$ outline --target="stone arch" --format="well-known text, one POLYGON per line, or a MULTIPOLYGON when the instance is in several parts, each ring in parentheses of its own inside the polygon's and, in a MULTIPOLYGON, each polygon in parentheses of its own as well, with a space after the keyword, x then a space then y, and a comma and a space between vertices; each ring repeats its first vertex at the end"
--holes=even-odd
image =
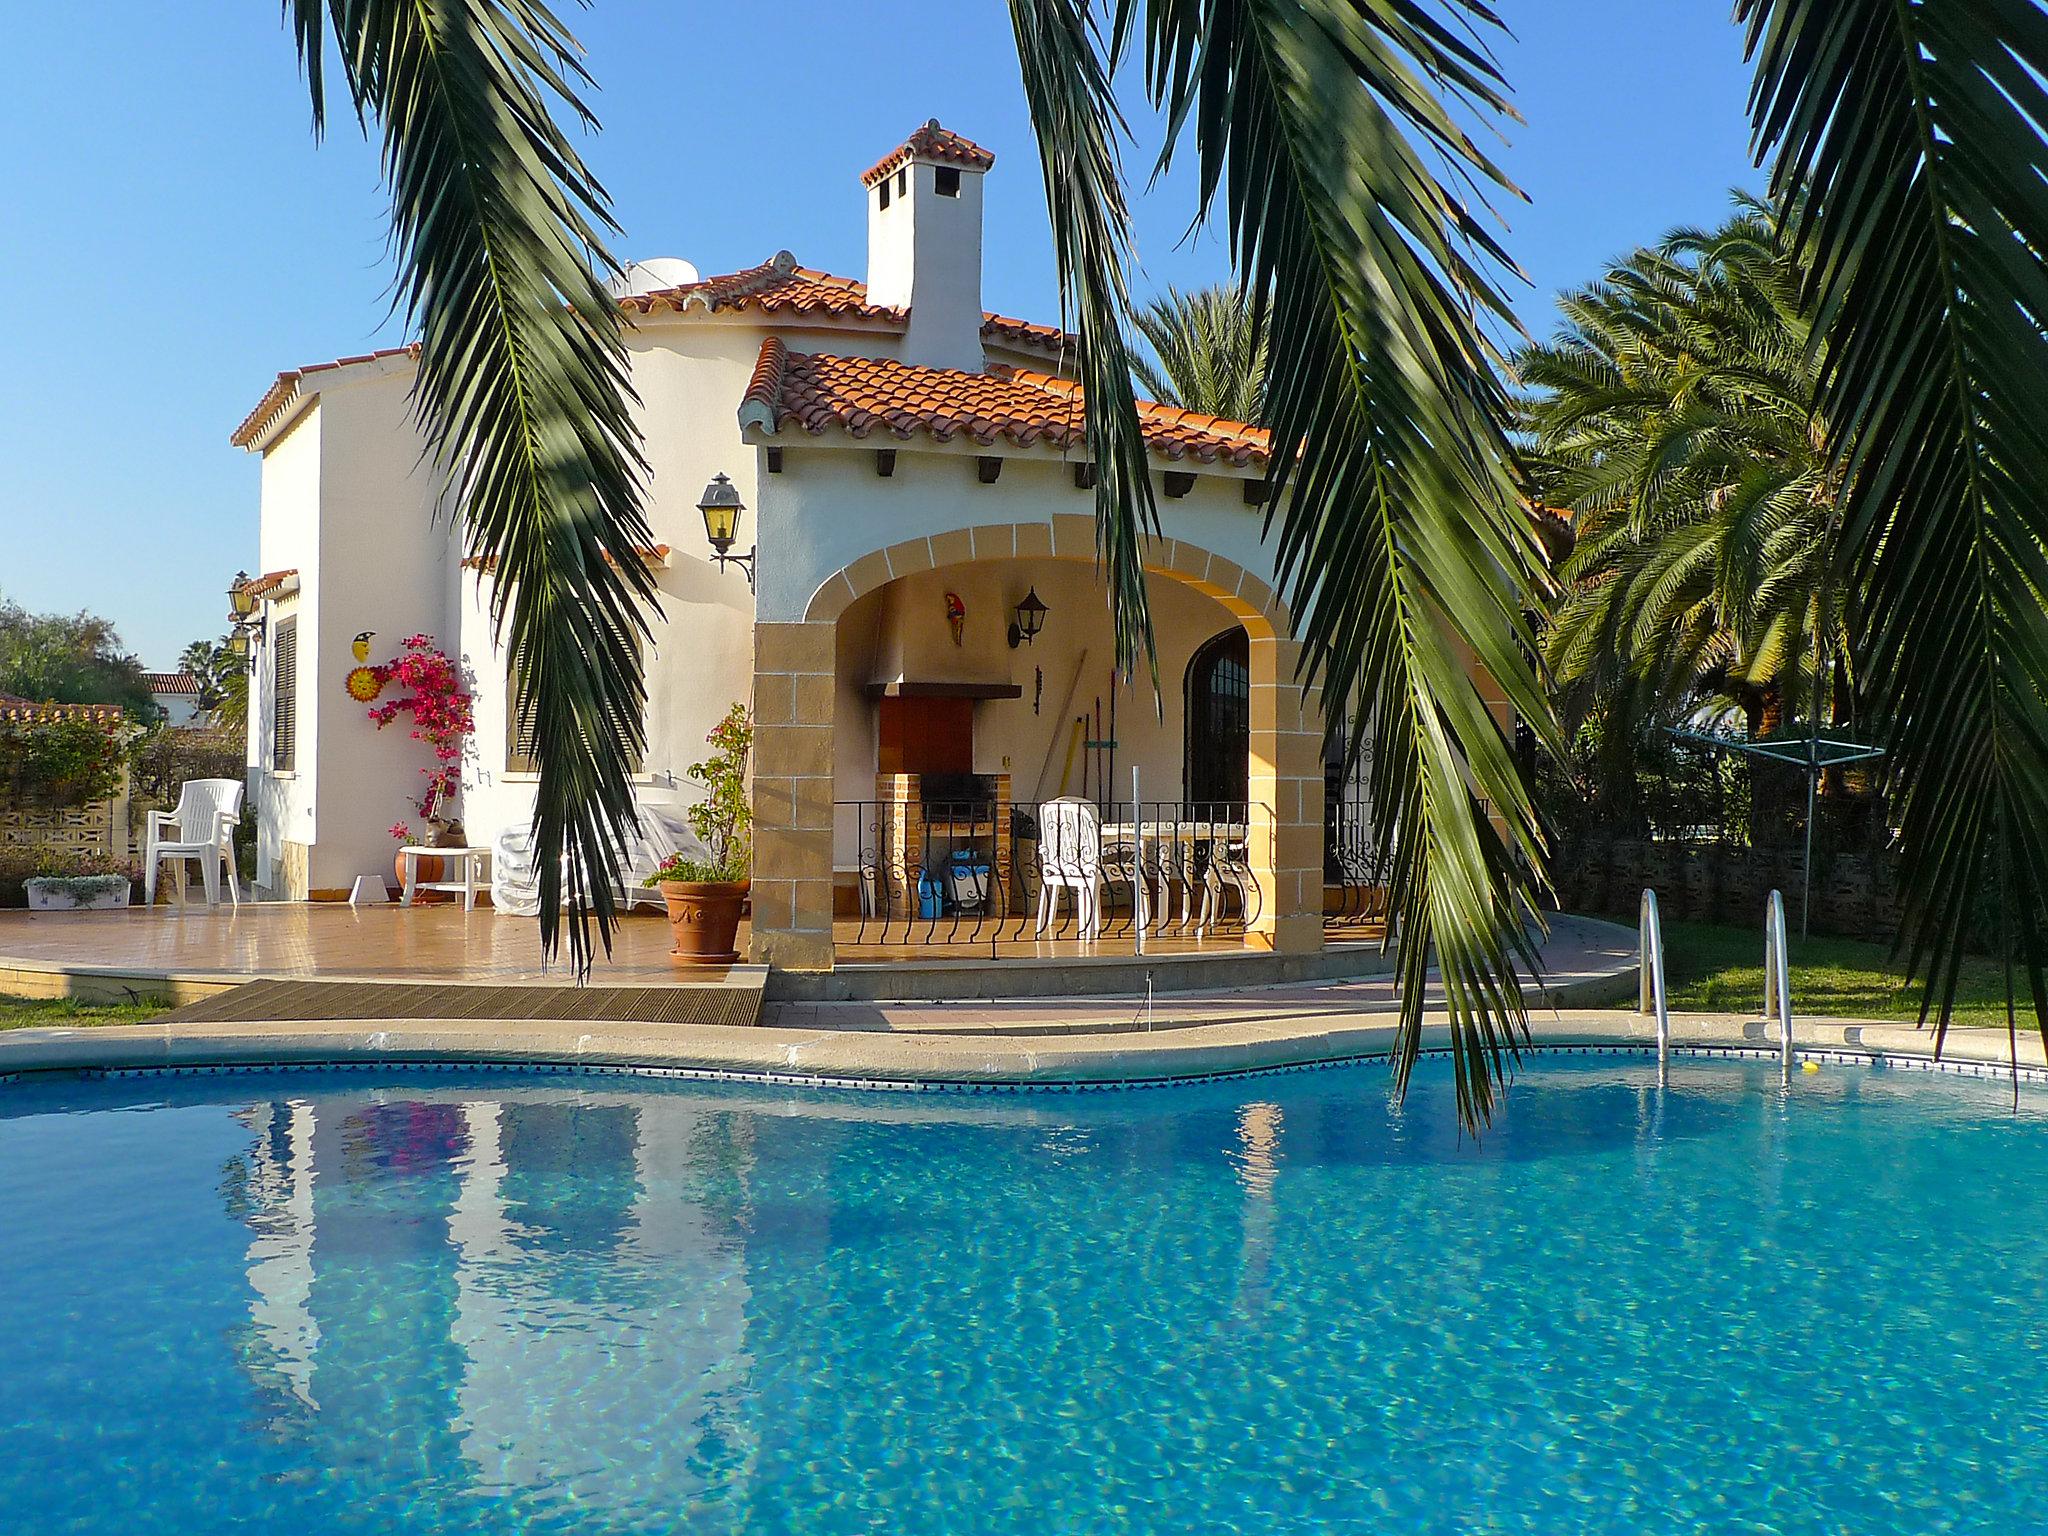
MULTIPOLYGON (((1079 514, 1059 514, 1044 521, 985 525, 903 540, 861 556, 828 577, 813 593, 806 608, 805 622, 834 622, 853 602, 893 580, 922 571, 979 561, 1048 558, 1096 562, 1095 519, 1079 514)), ((1292 622, 1288 610, 1264 580, 1228 558, 1188 542, 1169 538, 1147 539, 1143 562, 1146 572, 1171 578, 1211 597, 1241 622, 1254 641, 1292 639, 1292 622)))
MULTIPOLYGON (((1027 559, 1096 561, 1095 522, 1089 515, 1061 514, 1040 520, 950 530, 891 543, 849 562, 816 587, 800 621, 756 624, 754 791, 756 824, 752 959, 796 971, 829 969, 832 964, 832 848, 836 623, 851 604, 889 582, 924 571, 984 561, 1027 559)), ((1244 627, 1250 640, 1251 702, 1249 861, 1266 899, 1247 939, 1253 946, 1296 954, 1320 949, 1322 941, 1323 795, 1321 690, 1295 682, 1300 650, 1287 608, 1264 579, 1228 558, 1184 540, 1157 537, 1146 542, 1144 568, 1209 596, 1244 627)))

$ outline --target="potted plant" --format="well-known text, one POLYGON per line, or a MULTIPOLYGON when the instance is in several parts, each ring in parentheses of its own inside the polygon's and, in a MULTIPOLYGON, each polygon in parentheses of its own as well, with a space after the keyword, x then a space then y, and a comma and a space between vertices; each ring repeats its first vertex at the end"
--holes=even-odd
POLYGON ((109 910, 128 908, 132 895, 132 872, 106 857, 88 855, 65 862, 51 854, 40 860, 38 873, 24 880, 24 891, 30 911, 109 910))
POLYGON ((680 964, 716 964, 737 961, 736 933, 748 892, 751 857, 751 816, 746 781, 753 726, 744 705, 735 703, 706 739, 713 750, 704 761, 690 765, 687 775, 705 790, 702 799, 685 813, 709 855, 706 859, 671 854, 644 882, 662 891, 675 939, 674 958, 680 964))
MULTIPOLYGON (((433 753, 434 766, 419 769, 424 782, 420 795, 408 798, 412 809, 426 824, 426 833, 416 833, 408 820, 395 823, 389 831, 401 849, 393 856, 397 887, 403 888, 406 862, 403 846, 461 847, 463 840, 462 822, 450 810, 461 791, 461 767, 474 727, 473 700, 457 663, 436 647, 432 636, 417 633, 403 640, 401 653, 390 662, 359 668, 377 687, 372 699, 393 683, 402 691, 368 709, 367 715, 380 731, 403 715, 410 717, 412 739, 423 742, 433 753)), ((419 884, 444 879, 443 859, 417 855, 415 875, 419 884)), ((449 899, 443 893, 420 891, 416 900, 431 903, 449 899)))

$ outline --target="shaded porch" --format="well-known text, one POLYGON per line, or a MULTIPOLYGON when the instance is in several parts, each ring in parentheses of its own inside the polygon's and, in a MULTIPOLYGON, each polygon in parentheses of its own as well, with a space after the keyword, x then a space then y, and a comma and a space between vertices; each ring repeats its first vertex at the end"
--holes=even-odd
MULTIPOLYGON (((997 961, 1069 938, 1084 945, 1306 955, 1323 950, 1330 854, 1320 693, 1293 680, 1299 651, 1287 612, 1260 578, 1227 558, 1183 540, 1153 540, 1146 550, 1162 686, 1117 678, 1092 518, 1062 514, 1042 522, 993 525, 916 538, 870 552, 830 577, 811 596, 800 621, 756 623, 755 912, 751 957, 789 972, 821 972, 906 948, 970 950, 997 961), (1027 592, 1051 606, 1042 637, 1026 649, 1002 630, 1027 592), (1061 921, 1046 926, 1040 896, 1050 886, 1061 921), (1087 825, 1049 833, 1065 805, 1087 825), (1219 751, 1220 721, 1235 731, 1219 751)), ((1360 921, 1376 913, 1369 900, 1336 902, 1360 921)))

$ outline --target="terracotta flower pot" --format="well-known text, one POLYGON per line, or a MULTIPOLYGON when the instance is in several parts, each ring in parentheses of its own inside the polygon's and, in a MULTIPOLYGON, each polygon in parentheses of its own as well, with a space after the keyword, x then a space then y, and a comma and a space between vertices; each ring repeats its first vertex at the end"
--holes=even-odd
POLYGON ((680 964, 729 964, 738 960, 736 936, 750 881, 730 882, 663 881, 660 885, 676 942, 671 956, 680 964))
MULTIPOLYGON (((443 880, 444 861, 437 857, 421 856, 416 860, 416 880, 421 884, 443 880)), ((414 897, 416 905, 433 905, 454 899, 448 893, 419 890, 414 897)), ((404 855, 400 853, 394 856, 395 888, 402 894, 405 888, 406 862, 404 855)))

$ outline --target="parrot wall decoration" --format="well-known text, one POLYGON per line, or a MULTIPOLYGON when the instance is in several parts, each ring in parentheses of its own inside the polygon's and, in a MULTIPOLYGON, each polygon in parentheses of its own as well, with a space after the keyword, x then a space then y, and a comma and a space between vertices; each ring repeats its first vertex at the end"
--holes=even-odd
POLYGON ((352 641, 352 649, 357 665, 350 670, 345 680, 345 688, 350 697, 360 703, 369 703, 378 697, 384 685, 384 679, 377 669, 367 665, 371 641, 375 635, 374 631, 366 630, 357 634, 352 641))

